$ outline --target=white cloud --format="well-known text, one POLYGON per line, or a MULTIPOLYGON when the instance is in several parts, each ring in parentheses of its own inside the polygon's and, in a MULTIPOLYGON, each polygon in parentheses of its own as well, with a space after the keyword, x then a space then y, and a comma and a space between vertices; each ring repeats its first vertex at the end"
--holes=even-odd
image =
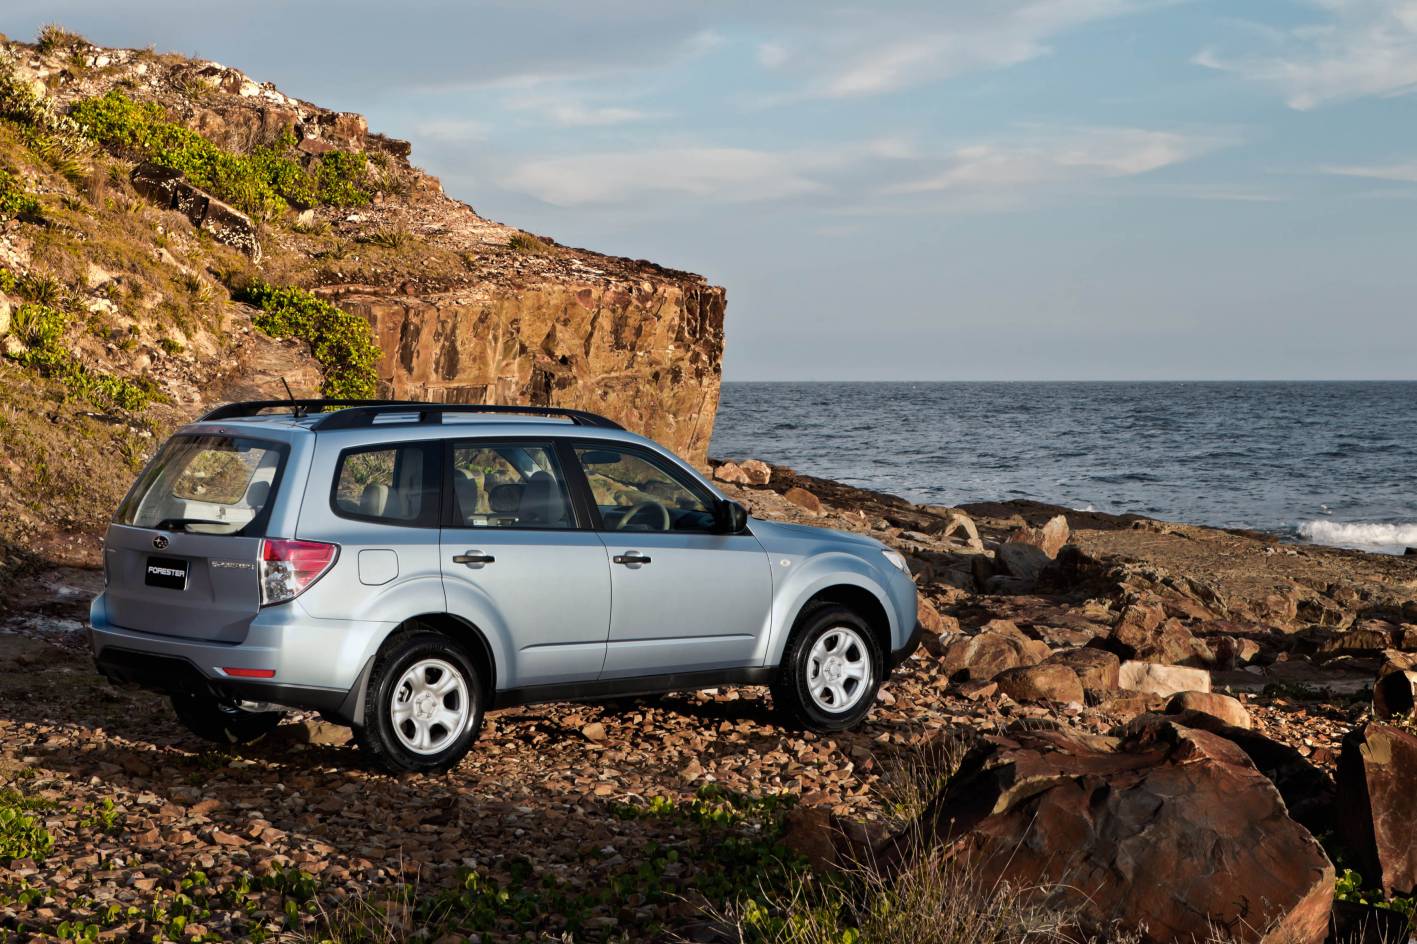
POLYGON ((935 192, 973 192, 1022 188, 1090 179, 1135 176, 1185 161, 1218 146, 1214 138, 1189 137, 1178 133, 1137 129, 1079 129, 1031 137, 1022 141, 974 144, 957 148, 944 157, 942 168, 925 176, 885 187, 886 194, 913 194, 935 192))
POLYGON ((520 166, 499 181, 507 189, 529 194, 546 202, 564 206, 619 203, 665 195, 686 196, 703 200, 740 202, 779 199, 823 190, 825 185, 805 174, 798 160, 790 154, 731 147, 662 147, 534 160, 520 166))
POLYGON ((772 42, 764 42, 758 46, 756 54, 759 64, 766 68, 773 69, 780 67, 786 63, 790 57, 790 52, 783 44, 772 42))
POLYGON ((457 142, 486 140, 490 131, 490 126, 483 122, 469 119, 435 119, 416 124, 415 129, 419 136, 436 141, 452 141, 457 142))
POLYGON ((816 208, 839 213, 893 213, 905 208, 926 211, 942 209, 940 203, 920 200, 921 195, 947 194, 949 205, 987 209, 1013 206, 1095 180, 1132 177, 1188 160, 1223 143, 1222 139, 1140 129, 1033 130, 1012 140, 975 143, 932 154, 907 137, 881 137, 834 145, 776 151, 747 148, 666 144, 634 150, 594 153, 527 161, 502 176, 498 182, 507 189, 529 194, 551 204, 571 206, 669 202, 764 202, 813 195, 816 208))
POLYGON ((1364 178, 1407 183, 1417 183, 1417 161, 1384 165, 1363 165, 1329 166, 1321 168, 1322 172, 1334 175, 1364 178))
POLYGON ((835 23, 819 34, 813 56, 800 57, 815 64, 819 70, 807 79, 806 97, 845 98, 879 95, 973 71, 1007 67, 1048 54, 1052 38, 1088 22, 1121 15, 1155 5, 1158 0, 997 0, 988 4, 970 3, 935 9, 923 17, 880 17, 874 9, 835 23))
POLYGON ((1417 90, 1417 0, 1311 0, 1311 5, 1324 16, 1322 20, 1287 30, 1257 29, 1252 33, 1265 48, 1229 56, 1213 47, 1200 50, 1192 60, 1198 65, 1231 73, 1276 88, 1294 110, 1308 110, 1327 104, 1365 97, 1405 94, 1417 90))
POLYGON ((506 108, 537 113, 550 124, 561 127, 582 127, 611 126, 641 121, 664 116, 639 109, 620 106, 593 105, 568 97, 537 96, 515 98, 507 102, 506 108))

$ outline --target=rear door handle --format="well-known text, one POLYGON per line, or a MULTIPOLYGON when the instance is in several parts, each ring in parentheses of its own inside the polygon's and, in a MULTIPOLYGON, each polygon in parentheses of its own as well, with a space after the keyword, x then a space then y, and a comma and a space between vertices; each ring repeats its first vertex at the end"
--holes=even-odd
POLYGON ((495 556, 474 550, 470 550, 464 553, 456 555, 451 558, 454 563, 466 565, 470 567, 477 567, 495 562, 495 556))
POLYGON ((651 557, 634 552, 630 553, 615 555, 612 559, 614 563, 630 566, 636 566, 651 563, 651 557))

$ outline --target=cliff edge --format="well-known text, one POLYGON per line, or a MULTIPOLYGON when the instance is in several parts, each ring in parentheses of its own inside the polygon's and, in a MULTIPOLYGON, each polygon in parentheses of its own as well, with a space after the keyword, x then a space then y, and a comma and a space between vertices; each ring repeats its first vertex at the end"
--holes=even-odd
POLYGON ((51 26, 33 44, 0 39, 0 378, 9 420, 0 424, 1 539, 10 547, 91 557, 99 527, 156 441, 211 403, 238 397, 284 396, 283 377, 299 395, 350 395, 567 406, 600 412, 703 464, 719 396, 725 292, 697 275, 574 248, 482 217, 410 162, 411 144, 370 131, 363 116, 321 108, 219 63, 144 50, 108 49, 51 26))

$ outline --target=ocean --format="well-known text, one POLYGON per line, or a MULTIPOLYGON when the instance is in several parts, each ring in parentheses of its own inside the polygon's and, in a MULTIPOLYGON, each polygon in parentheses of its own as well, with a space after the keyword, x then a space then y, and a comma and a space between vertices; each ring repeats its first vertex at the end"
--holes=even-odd
POLYGON ((718 458, 759 458, 810 474, 930 503, 956 505, 978 500, 1033 499, 1079 509, 1143 515, 1198 524, 1259 529, 1300 541, 1394 553, 1417 544, 1417 382, 1127 382, 755 383, 725 383, 709 455, 718 458))

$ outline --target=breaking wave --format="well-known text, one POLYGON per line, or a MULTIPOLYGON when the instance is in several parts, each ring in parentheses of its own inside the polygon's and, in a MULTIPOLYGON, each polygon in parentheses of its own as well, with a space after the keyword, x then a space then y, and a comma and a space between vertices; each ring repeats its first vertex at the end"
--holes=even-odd
POLYGON ((1299 535, 1312 543, 1339 547, 1370 548, 1417 546, 1417 523, 1396 523, 1366 522, 1346 523, 1327 520, 1315 520, 1301 523, 1298 528, 1299 535))

